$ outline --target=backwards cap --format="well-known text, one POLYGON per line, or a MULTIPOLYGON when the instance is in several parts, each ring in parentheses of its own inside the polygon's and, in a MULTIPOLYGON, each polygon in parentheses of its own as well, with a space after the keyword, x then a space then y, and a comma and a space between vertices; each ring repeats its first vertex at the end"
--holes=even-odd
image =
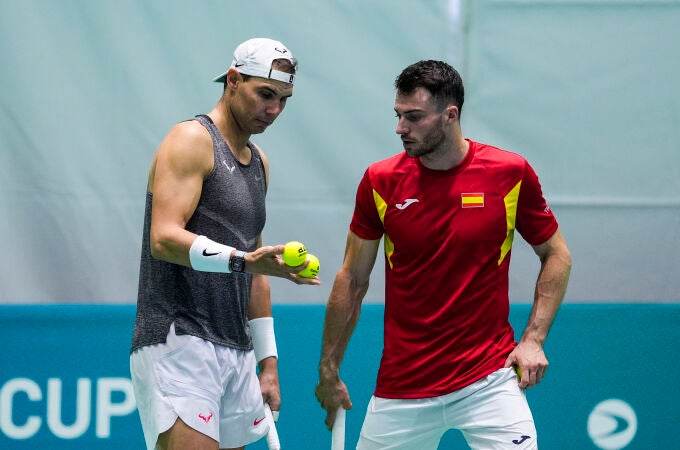
MULTIPOLYGON (((247 75, 271 79, 293 84, 296 75, 272 69, 272 64, 275 59, 288 59, 294 66, 297 62, 291 53, 281 42, 266 38, 254 38, 241 43, 235 50, 233 56, 233 60, 230 68, 235 68, 239 73, 247 75)), ((224 82, 228 71, 226 71, 214 79, 215 82, 224 82)))

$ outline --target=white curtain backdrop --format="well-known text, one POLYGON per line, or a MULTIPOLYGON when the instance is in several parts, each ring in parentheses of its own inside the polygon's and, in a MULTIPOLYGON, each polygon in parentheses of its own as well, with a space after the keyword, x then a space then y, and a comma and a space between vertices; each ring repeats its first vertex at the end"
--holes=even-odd
MULTIPOLYGON (((536 169, 573 253, 574 267, 567 302, 680 302, 680 111, 680 49, 680 1, 556 1, 504 0, 395 2, 390 0, 329 2, 309 0, 248 2, 159 0, 106 2, 102 0, 0 0, 0 237, 0 303, 130 303, 135 302, 146 176, 153 152, 172 124, 211 109, 222 89, 210 80, 230 63, 233 47, 249 37, 266 36, 283 40, 300 60, 300 74, 286 111, 266 134, 254 138, 270 157, 271 175, 265 244, 299 240, 321 259, 321 288, 302 287, 272 279, 275 303, 325 303, 341 261, 357 183, 368 164, 400 151, 393 111, 393 80, 404 67, 420 59, 446 59, 461 71, 467 88, 462 127, 467 137, 524 154, 536 169)), ((531 302, 539 263, 529 247, 517 238, 512 262, 511 301, 531 302)), ((366 302, 382 303, 383 264, 379 257, 366 302)))

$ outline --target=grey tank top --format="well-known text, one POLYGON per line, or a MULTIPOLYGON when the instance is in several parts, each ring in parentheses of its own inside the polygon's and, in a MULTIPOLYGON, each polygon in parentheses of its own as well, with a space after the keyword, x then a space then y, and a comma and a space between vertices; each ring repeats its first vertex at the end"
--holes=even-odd
MULTIPOLYGON (((153 258, 150 251, 150 234, 152 194, 147 191, 139 279, 137 309, 131 352, 144 346, 165 342, 170 326, 174 321, 176 333, 193 335, 217 344, 241 350, 251 350, 252 345, 247 324, 247 312, 252 278, 252 274, 202 272, 153 258)), ((258 150, 249 142, 252 157, 249 164, 243 165, 235 158, 219 131, 207 115, 198 115, 195 119, 207 129, 212 137, 214 153, 214 168, 204 181, 201 195, 195 211, 185 228, 198 235, 203 235, 214 241, 245 251, 254 251, 266 220, 265 203, 266 183, 263 163, 258 150)))

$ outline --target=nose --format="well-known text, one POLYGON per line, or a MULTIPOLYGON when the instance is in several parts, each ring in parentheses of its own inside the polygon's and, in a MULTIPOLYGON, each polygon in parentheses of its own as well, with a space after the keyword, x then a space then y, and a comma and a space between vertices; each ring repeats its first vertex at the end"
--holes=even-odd
POLYGON ((268 115, 276 117, 277 116, 282 112, 283 108, 283 106, 278 102, 274 102, 266 108, 266 112, 268 115))
POLYGON ((398 121, 395 132, 400 135, 406 135, 410 131, 404 124, 403 119, 400 118, 398 121))

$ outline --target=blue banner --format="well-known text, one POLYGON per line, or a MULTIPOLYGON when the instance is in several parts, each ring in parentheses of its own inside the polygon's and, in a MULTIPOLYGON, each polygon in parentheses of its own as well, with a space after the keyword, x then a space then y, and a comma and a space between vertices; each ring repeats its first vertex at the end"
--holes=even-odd
MULTIPOLYGON (((527 392, 538 430, 541 449, 661 449, 680 448, 677 427, 680 422, 680 395, 675 387, 679 366, 676 347, 680 339, 680 305, 563 305, 545 347, 551 364, 543 383, 527 392)), ((41 448, 58 449, 143 449, 143 438, 129 376, 129 347, 134 319, 134 306, 76 305, 0 306, 0 336, 4 342, 0 376, 0 448, 4 450, 41 448)), ((277 429, 284 448, 330 448, 330 434, 323 425, 324 414, 314 397, 325 307, 318 305, 302 306, 276 305, 274 311, 278 339, 283 406, 277 429)), ((365 305, 340 373, 350 390, 355 408, 347 413, 347 448, 354 448, 367 404, 373 389, 382 345, 382 305, 365 305)), ((529 314, 530 305, 512 305, 510 321, 520 334, 529 314)), ((446 433, 439 448, 467 448, 458 431, 446 433)), ((266 449, 264 440, 247 448, 266 449)))

